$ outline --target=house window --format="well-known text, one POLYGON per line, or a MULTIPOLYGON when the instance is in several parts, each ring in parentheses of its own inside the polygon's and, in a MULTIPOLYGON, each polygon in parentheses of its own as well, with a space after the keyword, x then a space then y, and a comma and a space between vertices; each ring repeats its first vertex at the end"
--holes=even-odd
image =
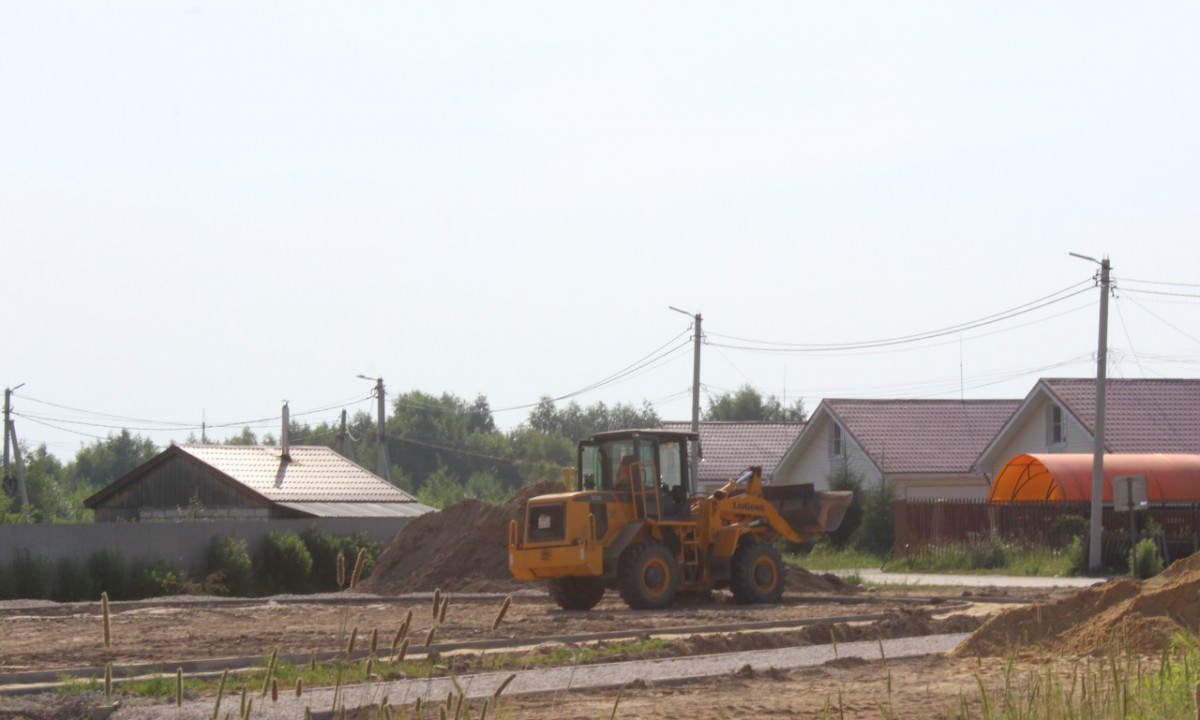
POLYGON ((1057 405, 1051 405, 1047 407, 1046 422, 1046 438, 1048 446, 1059 446, 1066 444, 1066 427, 1062 408, 1057 405))
POLYGON ((844 437, 842 429, 839 424, 834 423, 829 438, 829 454, 832 459, 841 459, 845 457, 845 448, 844 437))

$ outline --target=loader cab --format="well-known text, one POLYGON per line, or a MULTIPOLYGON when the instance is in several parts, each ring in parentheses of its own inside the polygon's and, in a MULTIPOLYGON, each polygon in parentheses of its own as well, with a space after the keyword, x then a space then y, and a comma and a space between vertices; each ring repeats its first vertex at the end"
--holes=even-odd
POLYGON ((690 512, 689 500, 694 484, 689 478, 688 443, 697 439, 695 434, 652 430, 626 431, 598 433, 579 444, 578 490, 615 492, 620 497, 626 496, 638 506, 638 516, 664 519, 686 517, 690 512))

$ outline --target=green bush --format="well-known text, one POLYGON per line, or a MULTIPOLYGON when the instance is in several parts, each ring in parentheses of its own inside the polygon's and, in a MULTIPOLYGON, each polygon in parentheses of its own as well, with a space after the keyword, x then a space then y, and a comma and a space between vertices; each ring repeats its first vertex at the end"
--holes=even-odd
POLYGON ((1059 516, 1051 525, 1049 536, 1051 542, 1054 547, 1060 549, 1069 548, 1073 539, 1085 537, 1088 533, 1089 527, 1089 521, 1080 515, 1068 514, 1059 516))
POLYGON ((368 550, 360 580, 368 578, 381 549, 380 544, 370 540, 366 531, 352 536, 336 536, 313 527, 304 533, 303 540, 312 557, 312 573, 309 585, 310 590, 318 592, 332 592, 342 589, 337 586, 337 557, 340 552, 346 557, 346 582, 348 587, 354 562, 361 547, 368 550))
POLYGON ((225 589, 221 594, 245 597, 253 594, 253 584, 254 576, 247 541, 230 536, 213 536, 207 554, 206 565, 208 574, 220 573, 221 583, 225 589))
POLYGON ((16 597, 15 590, 15 582, 8 566, 4 564, 0 564, 0 600, 12 599, 16 597))
POLYGON ((103 550, 92 554, 87 561, 87 572, 92 587, 91 594, 87 599, 98 599, 101 592, 107 592, 110 599, 126 599, 129 593, 128 587, 129 576, 126 564, 122 555, 117 552, 103 550))
POLYGON ((54 565, 54 577, 52 582, 51 599, 60 602, 72 602, 85 600, 91 598, 93 586, 85 567, 80 561, 72 557, 64 557, 56 561, 54 565))
POLYGON ((1164 568, 1162 560, 1159 555, 1157 543, 1152 539, 1147 538, 1141 540, 1131 549, 1129 557, 1129 571, 1132 576, 1141 579, 1149 578, 1161 573, 1164 568))
POLYGON ((885 480, 881 480, 879 486, 875 488, 864 489, 861 493, 862 499, 862 517, 853 539, 854 547, 860 551, 883 557, 888 555, 894 543, 894 525, 892 507, 893 493, 889 483, 885 480))
POLYGON ((862 521, 864 509, 864 495, 861 477, 846 465, 842 465, 826 477, 830 489, 837 491, 851 491, 853 495, 853 500, 847 508, 840 526, 835 530, 825 535, 834 548, 841 550, 850 547, 862 521))
POLYGON ((272 592, 284 591, 292 593, 303 593, 308 584, 313 565, 313 558, 301 538, 294 532, 271 532, 268 536, 264 560, 264 575, 272 592))
POLYGON ((33 556, 29 550, 20 550, 15 552, 12 564, 12 570, 14 590, 14 597, 20 599, 47 599, 51 598, 52 578, 53 571, 50 560, 43 556, 33 556))
POLYGON ((994 569, 1006 567, 1008 563, 1008 553, 1002 542, 996 537, 985 540, 977 540, 967 544, 968 564, 971 569, 994 569))
POLYGON ((1089 552, 1088 548, 1085 544, 1082 536, 1076 536, 1071 541, 1067 551, 1070 563, 1070 571, 1072 575, 1079 576, 1087 575, 1089 571, 1089 552))
POLYGON ((176 577, 180 574, 166 561, 160 559, 152 562, 141 562, 134 564, 129 574, 129 580, 127 588, 127 599, 141 599, 157 597, 164 595, 163 580, 167 576, 176 577))

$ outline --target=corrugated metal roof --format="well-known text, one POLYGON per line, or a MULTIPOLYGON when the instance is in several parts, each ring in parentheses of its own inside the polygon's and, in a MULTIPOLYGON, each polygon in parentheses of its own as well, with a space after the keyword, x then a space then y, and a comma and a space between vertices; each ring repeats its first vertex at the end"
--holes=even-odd
POLYGON ((975 461, 1021 404, 1019 400, 880 400, 835 399, 822 402, 884 473, 969 473, 975 461))
POLYGON ((280 502, 279 506, 307 515, 324 518, 335 517, 387 517, 410 518, 420 516, 435 509, 417 502, 391 503, 314 502, 310 503, 280 502))
MULTIPOLYGON (((700 442, 703 452, 703 460, 700 465, 698 481, 705 483, 722 483, 734 478, 749 466, 756 465, 763 467, 764 478, 770 479, 784 455, 794 442, 804 427, 804 422, 742 422, 704 421, 699 423, 700 442)), ((660 424, 663 429, 678 431, 690 431, 691 421, 667 421, 660 424)))
POLYGON ((280 448, 273 446, 254 446, 183 444, 177 448, 275 503, 415 503, 416 499, 329 448, 317 446, 291 446, 289 462, 282 462, 280 448))
MULTIPOLYGON (((1108 452, 1121 453, 1200 453, 1200 379, 1109 379, 1106 386, 1105 445, 1108 452)), ((1093 434, 1095 425, 1095 378, 1053 378, 1040 380, 1048 391, 1093 434)))

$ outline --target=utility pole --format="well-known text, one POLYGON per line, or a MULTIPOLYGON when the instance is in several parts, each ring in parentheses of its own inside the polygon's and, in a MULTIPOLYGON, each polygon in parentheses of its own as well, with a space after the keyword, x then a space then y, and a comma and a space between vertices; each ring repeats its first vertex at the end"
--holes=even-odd
MULTIPOLYGON (((391 484, 390 465, 387 448, 387 441, 385 419, 385 412, 386 406, 384 384, 382 377, 376 379, 375 393, 377 400, 378 431, 377 450, 377 474, 391 484)), ((357 376, 362 379, 371 380, 372 378, 362 375, 357 376)))
POLYGON ((1092 491, 1090 510, 1089 545, 1089 569, 1094 572, 1100 569, 1102 562, 1102 524, 1103 466, 1105 447, 1106 379, 1108 300, 1110 292, 1110 262, 1107 256, 1101 260, 1071 252, 1071 256, 1089 260, 1100 265, 1099 285, 1101 290, 1095 397, 1094 445, 1093 458, 1092 491))
MULTIPOLYGON (((700 371, 702 326, 702 315, 697 311, 693 316, 694 324, 694 354, 693 369, 692 402, 691 432, 699 434, 700 406, 700 371)), ((696 489, 699 471, 699 444, 697 440, 697 452, 690 453, 690 470, 692 486, 696 489)), ((691 314, 669 305, 671 310, 687 315, 691 314)))
POLYGON ((13 478, 11 473, 10 454, 15 457, 17 474, 16 483, 22 512, 29 512, 29 503, 22 459, 15 431, 15 426, 11 418, 11 395, 25 383, 12 388, 6 388, 4 397, 3 458, 3 484, 6 489, 11 486, 13 478))
POLYGON ((349 435, 347 421, 347 412, 344 408, 341 412, 340 420, 339 447, 340 453, 345 457, 349 459, 353 459, 350 449, 349 442, 349 435))

